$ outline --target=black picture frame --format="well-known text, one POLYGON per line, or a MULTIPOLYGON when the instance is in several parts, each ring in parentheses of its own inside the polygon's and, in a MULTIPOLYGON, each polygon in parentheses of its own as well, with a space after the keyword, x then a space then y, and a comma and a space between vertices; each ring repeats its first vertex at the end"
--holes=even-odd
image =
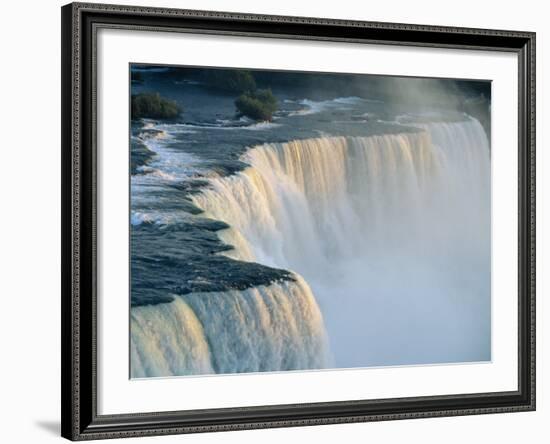
POLYGON ((526 32, 294 17, 78 3, 72 3, 62 7, 62 98, 62 371, 62 436, 71 440, 78 440, 324 424, 524 411, 535 410, 535 32, 526 32), (518 145, 519 165, 518 202, 519 225, 518 238, 518 278, 519 324, 518 334, 519 378, 517 391, 457 395, 301 404, 111 415, 97 415, 96 340, 96 175, 96 30, 102 27, 162 31, 300 39, 513 52, 517 54, 519 69, 519 134, 518 145))

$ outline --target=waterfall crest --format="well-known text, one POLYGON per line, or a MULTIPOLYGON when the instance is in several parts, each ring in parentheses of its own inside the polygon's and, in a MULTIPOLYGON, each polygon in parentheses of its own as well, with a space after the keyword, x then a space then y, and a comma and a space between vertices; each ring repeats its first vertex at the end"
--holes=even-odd
POLYGON ((131 364, 132 377, 170 376, 217 373, 233 373, 324 368, 329 364, 327 341, 322 316, 309 287, 302 278, 296 276, 294 281, 289 281, 251 288, 243 291, 235 290, 221 292, 193 293, 176 297, 172 303, 132 308, 131 315, 131 364))
MULTIPOLYGON (((323 265, 331 266, 334 259, 350 258, 394 247, 404 250, 402 246, 438 236, 442 224, 457 225, 457 216, 464 223, 473 224, 459 214, 474 209, 484 215, 483 222, 487 225, 489 212, 489 154, 486 137, 480 124, 473 120, 467 122, 424 125, 419 132, 366 137, 329 137, 263 145, 249 151, 244 158, 252 166, 237 175, 211 180, 210 187, 194 197, 195 203, 204 210, 206 216, 228 223, 232 228, 221 233, 221 237, 236 249, 227 253, 235 258, 282 267, 290 267, 298 271, 323 265), (455 208, 449 209, 449 198, 455 208)), ((444 230, 441 236, 459 236, 465 230, 444 230)))
POLYGON ((204 210, 206 216, 228 223, 232 227, 218 233, 222 240, 235 248, 225 254, 240 260, 256 262, 293 271, 302 275, 311 286, 323 313, 337 366, 354 366, 485 360, 490 358, 490 155, 486 133, 477 120, 471 119, 462 122, 417 124, 418 131, 365 137, 325 137, 281 143, 269 143, 251 149, 243 158, 251 166, 236 175, 211 180, 209 187, 194 197, 195 204, 204 210), (364 344, 360 356, 352 344, 364 344))

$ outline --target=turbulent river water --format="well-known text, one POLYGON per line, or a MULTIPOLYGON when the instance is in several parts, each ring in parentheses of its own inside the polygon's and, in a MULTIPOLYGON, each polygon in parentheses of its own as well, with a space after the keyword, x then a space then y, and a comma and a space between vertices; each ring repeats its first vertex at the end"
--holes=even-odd
POLYGON ((132 176, 132 258, 131 375, 137 377, 481 361, 490 359, 490 153, 487 136, 479 122, 467 115, 447 119, 383 114, 384 105, 352 97, 318 101, 290 98, 271 124, 219 119, 210 124, 149 122, 133 128, 133 142, 154 151, 153 160, 132 176))

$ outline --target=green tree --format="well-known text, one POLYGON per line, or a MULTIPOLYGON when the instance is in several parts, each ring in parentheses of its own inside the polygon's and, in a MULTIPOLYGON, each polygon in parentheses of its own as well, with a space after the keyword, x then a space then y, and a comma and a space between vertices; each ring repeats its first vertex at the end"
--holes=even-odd
POLYGON ((271 121, 273 117, 273 113, 277 110, 278 105, 277 100, 269 88, 262 90, 257 90, 253 92, 247 92, 238 97, 235 102, 239 114, 246 116, 255 120, 271 121))
POLYGON ((176 118, 182 111, 182 110, 175 101, 161 97, 159 93, 142 93, 131 96, 131 117, 133 121, 141 118, 164 119, 176 118))

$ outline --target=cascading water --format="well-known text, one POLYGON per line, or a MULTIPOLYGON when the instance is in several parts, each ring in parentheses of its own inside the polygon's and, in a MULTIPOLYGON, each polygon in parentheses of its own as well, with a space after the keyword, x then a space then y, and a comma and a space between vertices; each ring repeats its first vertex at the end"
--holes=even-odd
MULTIPOLYGON (((477 361, 490 360, 490 163, 487 137, 478 121, 471 119, 465 122, 418 124, 418 132, 362 137, 324 137, 277 144, 266 144, 250 150, 243 158, 251 167, 232 176, 211 179, 209 186, 193 197, 195 204, 204 210, 206 216, 226 222, 232 228, 219 232, 220 239, 236 248, 225 253, 233 258, 291 270, 304 277, 311 287, 323 314, 336 367, 477 361)), ((251 363, 227 357, 232 364, 219 364, 216 370, 233 371, 259 368, 254 358, 251 363)), ((327 361, 314 361, 310 352, 307 363, 289 365, 298 368, 327 366, 327 361)), ((231 353, 229 348, 221 351, 220 357, 231 353)), ((319 314, 316 325, 323 325, 319 314)), ((198 360, 192 365, 204 365, 198 360)))
POLYGON ((131 314, 131 370, 133 378, 160 376, 218 373, 232 373, 320 368, 326 367, 329 363, 325 332, 321 314, 309 287, 300 276, 296 276, 295 280, 247 289, 221 292, 193 293, 174 297, 174 302, 133 308, 131 314))
POLYGON ((487 135, 491 127, 491 85, 489 81, 407 78, 368 75, 219 69, 131 64, 130 86, 132 103, 130 133, 130 377, 152 377, 485 361, 491 359, 491 220, 490 153, 487 135), (235 89, 255 90, 253 85, 270 89, 275 101, 265 92, 254 98, 277 102, 269 123, 255 121, 255 102, 244 107, 235 103, 235 89), (181 112, 174 117, 173 106, 163 106, 164 99, 177 104, 181 112))

